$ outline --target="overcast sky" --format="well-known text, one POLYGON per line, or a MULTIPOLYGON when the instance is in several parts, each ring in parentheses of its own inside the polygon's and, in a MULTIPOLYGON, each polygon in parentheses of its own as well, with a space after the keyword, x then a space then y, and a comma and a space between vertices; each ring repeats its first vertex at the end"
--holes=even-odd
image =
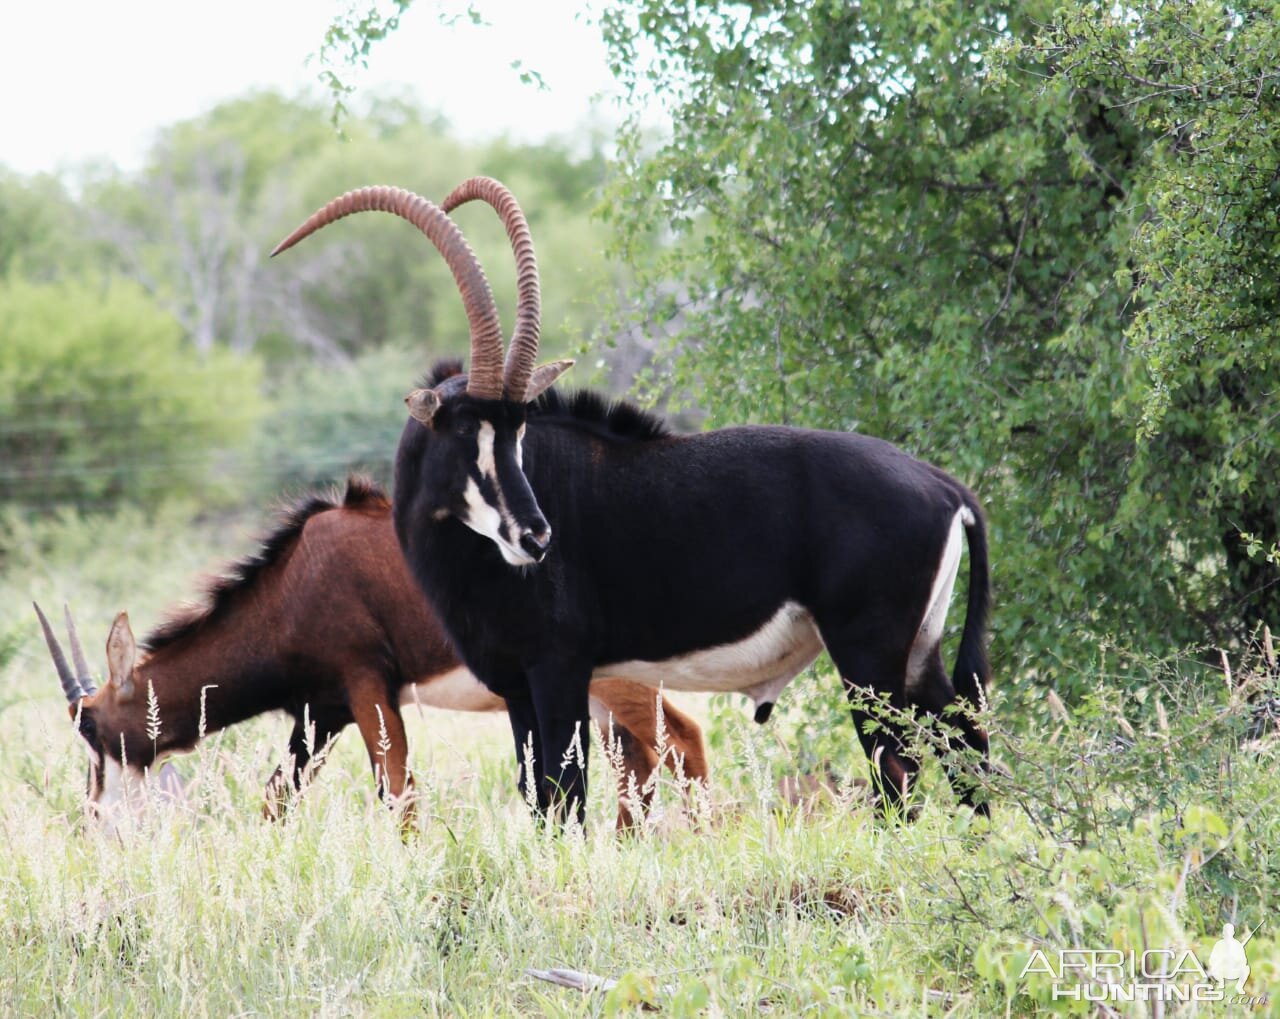
MULTIPOLYGON (((0 163, 23 173, 61 170, 100 157, 130 169, 139 165, 156 128, 196 115, 220 101, 256 87, 276 87, 291 93, 317 83, 319 64, 308 56, 317 53, 330 20, 347 5, 345 0, 62 0, 58 4, 0 0, 0 163)), ((489 25, 475 27, 465 20, 448 29, 438 22, 436 10, 463 8, 463 3, 418 0, 393 36, 373 47, 368 74, 349 73, 362 89, 409 85, 427 107, 442 111, 463 137, 486 137, 504 133, 525 141, 567 133, 592 118, 616 121, 611 103, 594 99, 613 87, 598 29, 582 13, 585 0, 474 0, 489 25), (522 83, 511 64, 515 59, 544 77, 546 92, 522 83)))

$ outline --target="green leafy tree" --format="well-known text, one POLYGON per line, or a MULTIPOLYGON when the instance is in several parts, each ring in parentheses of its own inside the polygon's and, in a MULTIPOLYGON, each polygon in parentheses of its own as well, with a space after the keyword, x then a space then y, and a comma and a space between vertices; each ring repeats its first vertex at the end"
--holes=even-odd
POLYGON ((340 481, 353 470, 369 474, 390 490, 394 455, 406 418, 403 401, 409 384, 422 373, 422 350, 385 346, 360 352, 350 363, 340 366, 317 361, 302 366, 276 389, 270 413, 262 421, 248 473, 252 491, 263 501, 277 497, 282 489, 293 491, 315 490, 340 481))
POLYGON ((91 507, 120 500, 146 502, 165 496, 207 496, 235 486, 232 452, 244 442, 262 411, 259 367, 255 361, 217 349, 200 358, 183 340, 181 327, 135 286, 125 281, 87 280, 44 283, 11 280, 0 285, 0 500, 42 507, 71 502, 91 507))
MULTIPOLYGON (((590 217, 595 192, 603 183, 606 165, 598 152, 578 156, 562 143, 465 145, 452 138, 443 119, 394 94, 370 96, 344 121, 345 139, 334 133, 324 101, 262 93, 221 104, 204 115, 166 128, 138 175, 110 174, 91 182, 84 201, 98 234, 102 262, 137 282, 178 319, 198 351, 222 343, 281 362, 312 357, 342 364, 370 347, 413 344, 437 353, 464 352, 467 325, 447 268, 417 231, 389 217, 358 217, 272 262, 266 256, 276 242, 321 204, 355 186, 388 182, 439 200, 466 176, 483 173, 501 178, 518 193, 529 214, 540 253, 544 294, 544 326, 549 350, 561 353, 592 329, 597 317, 591 294, 615 278, 604 252, 607 231, 590 217)), ((514 321, 514 265, 504 231, 490 209, 466 207, 457 216, 487 270, 506 321, 514 321)))
POLYGON ((1167 4, 1149 1, 1122 6, 1085 1, 1062 7, 1033 41, 1009 45, 1005 58, 1011 80, 1027 65, 1047 67, 1046 95, 1082 95, 1123 117, 1147 142, 1133 168, 1134 193, 1141 196, 1143 215, 1127 239, 1126 254, 1134 282, 1134 311, 1125 336, 1151 376, 1141 428, 1148 441, 1138 450, 1128 497, 1144 514, 1155 492, 1176 506, 1175 534, 1185 556, 1204 564, 1209 599, 1197 591, 1189 606, 1203 615, 1208 633, 1261 620, 1275 626, 1280 617, 1280 560, 1274 552, 1280 532, 1280 405, 1280 211, 1280 27, 1273 4, 1203 2, 1167 4))
POLYGON ((1171 211, 1149 171, 1160 128, 1096 86, 1098 74, 1082 64, 1073 80, 1053 54, 1025 49, 1011 71, 1003 47, 1055 23, 1056 3, 755 2, 748 5, 630 0, 602 16, 614 63, 638 110, 657 96, 671 112, 671 135, 654 145, 638 113, 621 135, 621 174, 604 212, 617 231, 621 256, 644 267, 644 295, 650 329, 675 329, 674 355, 663 383, 694 394, 717 422, 768 420, 877 433, 955 472, 974 486, 991 514, 997 593, 993 630, 1001 672, 1069 684, 1072 667, 1097 654, 1097 634, 1114 633, 1134 647, 1158 648, 1245 633, 1273 603, 1254 599, 1228 561, 1240 522, 1275 512, 1263 443, 1224 445, 1224 437, 1256 429, 1267 383, 1253 362, 1230 397, 1224 366, 1192 355, 1183 362, 1199 388, 1186 387, 1145 441, 1139 431, 1159 380, 1136 330, 1148 328, 1154 281, 1140 260, 1171 211), (1249 480, 1230 493, 1205 479, 1247 461, 1249 480), (672 240, 659 259, 644 260, 655 232, 672 240))
MULTIPOLYGON (((308 158, 337 143, 320 106, 264 91, 218 105, 205 114, 163 129, 139 174, 107 173, 90 182, 85 197, 88 218, 95 224, 102 259, 110 268, 136 281, 180 322, 190 342, 203 353, 220 342, 242 352, 254 349, 263 333, 278 321, 281 308, 262 281, 267 254, 274 242, 267 239, 292 210, 289 182, 308 158)), ((303 330, 301 322, 284 317, 299 342, 324 347, 328 337, 303 330)))
POLYGON ((0 168, 0 277, 20 275, 36 279, 51 279, 67 272, 87 269, 94 261, 90 245, 86 244, 90 233, 75 203, 59 180, 46 174, 27 178, 0 168))

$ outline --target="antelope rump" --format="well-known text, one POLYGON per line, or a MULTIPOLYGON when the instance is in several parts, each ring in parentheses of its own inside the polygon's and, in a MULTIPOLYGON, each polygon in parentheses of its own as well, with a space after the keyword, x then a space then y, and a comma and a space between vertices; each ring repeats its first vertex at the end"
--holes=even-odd
MULTIPOLYGON (((893 718, 872 719, 866 697, 937 718, 952 704, 976 710, 989 677, 984 634, 989 601, 988 551, 983 513, 973 493, 945 472, 871 436, 783 427, 736 427, 680 436, 637 408, 588 394, 565 398, 547 389, 571 362, 535 366, 539 335, 539 282, 527 223, 511 192, 492 179, 473 177, 438 205, 398 188, 370 187, 347 193, 316 212, 276 248, 275 255, 344 215, 371 210, 391 212, 418 226, 443 255, 457 282, 470 323, 471 372, 438 371, 407 398, 410 414, 398 447, 393 521, 408 563, 468 669, 506 702, 516 743, 534 747, 534 773, 518 772, 521 786, 534 782, 540 810, 583 812, 587 776, 583 764, 564 753, 588 717, 592 678, 609 675, 672 689, 740 691, 753 698, 762 722, 786 684, 826 648, 849 694, 854 722, 886 809, 899 806, 918 766, 893 718), (517 323, 504 362, 498 313, 485 274, 448 211, 473 198, 491 203, 504 222, 518 265, 517 323), (945 619, 966 540, 969 560, 967 609, 955 667, 948 677, 940 651, 945 619)), ((952 747, 974 752, 986 767, 987 737, 968 709, 948 716, 952 747)), ((961 799, 985 814, 971 775, 952 768, 951 780, 961 799)))
MULTIPOLYGON (((97 689, 69 614, 67 620, 74 672, 42 611, 35 606, 72 715, 91 753, 87 798, 107 824, 141 784, 144 770, 170 754, 191 749, 205 735, 274 709, 292 716, 291 765, 279 768, 267 783, 265 813, 275 817, 332 740, 354 720, 365 743, 379 792, 406 809, 406 824, 412 822, 412 787, 402 709, 406 704, 474 711, 502 711, 505 703, 464 669, 407 570, 393 531, 389 500, 369 482, 352 478, 341 502, 315 495, 296 504, 254 555, 235 563, 227 576, 210 586, 206 606, 179 612, 145 638, 140 653, 125 613, 116 618, 107 641, 108 681, 97 689), (148 732, 149 698, 159 731, 148 732)), ((659 741, 658 701, 649 687, 604 678, 591 687, 591 714, 605 737, 612 731, 620 750, 618 828, 632 825, 631 774, 647 805, 651 775, 662 763, 692 781, 706 780, 707 765, 700 727, 666 700, 661 704, 665 742, 659 741), (654 748, 662 743, 664 763, 654 748)))

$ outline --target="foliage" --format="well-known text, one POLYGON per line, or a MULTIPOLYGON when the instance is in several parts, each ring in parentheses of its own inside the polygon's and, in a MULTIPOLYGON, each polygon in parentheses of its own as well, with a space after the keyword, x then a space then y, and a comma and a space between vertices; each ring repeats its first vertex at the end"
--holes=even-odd
POLYGON ((46 280, 70 270, 87 268, 90 260, 84 252, 86 229, 77 222, 77 207, 60 182, 48 175, 26 179, 0 167, 0 278, 20 274, 28 278, 46 280))
POLYGON ((421 372, 421 351, 385 347, 360 354, 343 368, 322 364, 308 365, 281 384, 256 439, 251 476, 258 481, 254 489, 265 501, 277 497, 281 489, 302 491, 325 486, 356 470, 370 474, 390 490, 394 455, 406 418, 403 400, 421 372))
POLYGON ((257 363, 216 350, 202 358, 183 345, 180 327, 127 281, 84 280, 39 284, 12 279, 0 288, 0 500, 45 507, 64 502, 92 505, 126 499, 147 502, 159 493, 208 495, 225 485, 223 454, 247 435, 261 412, 257 363))
POLYGON ((268 507, 251 514, 212 514, 192 500, 161 500, 144 506, 129 504, 83 512, 67 505, 45 514, 33 514, 12 506, 0 510, 0 611, 21 636, 19 666, 32 681, 16 688, 28 698, 51 691, 52 672, 38 679, 32 669, 33 655, 43 652, 43 643, 31 641, 38 635, 30 603, 34 599, 50 610, 67 603, 83 629, 87 651, 100 650, 115 613, 129 611, 137 625, 156 621, 164 608, 196 596, 200 572, 218 568, 228 557, 226 549, 248 541, 247 534, 267 523, 268 507))
MULTIPOLYGON (((1046 68, 1045 94, 1082 96, 1121 115, 1148 142, 1133 161, 1133 187, 1144 213, 1125 243, 1136 311, 1126 335, 1150 375, 1141 428, 1148 441, 1136 457, 1125 510, 1144 512, 1157 485, 1173 505, 1190 561, 1211 552, 1214 536, 1220 539, 1230 586, 1227 618, 1274 620, 1280 617, 1280 573, 1259 554, 1261 541, 1274 546, 1279 531, 1275 507, 1280 500, 1280 442, 1273 397, 1280 380, 1280 92, 1275 60, 1280 34, 1273 4, 1198 2, 1172 5, 1145 0, 1122 6, 1086 1, 1063 7, 1032 41, 1009 47, 1004 59, 1013 78, 1029 63, 1046 68), (1197 534, 1189 522, 1203 518, 1205 533, 1197 534)), ((1190 607, 1203 613, 1206 599, 1194 595, 1190 607)))
MULTIPOLYGON (((1148 650, 1238 639, 1275 609, 1275 571, 1253 583, 1232 567, 1242 528, 1269 544, 1275 533, 1275 446, 1263 395, 1274 387, 1260 338, 1248 362, 1189 359, 1199 385, 1177 391, 1156 435, 1144 443, 1138 434, 1154 383, 1142 343, 1153 278, 1142 271, 1140 248, 1161 243, 1150 166, 1157 133, 1140 115, 1078 84, 1046 57, 1023 50, 1018 75, 991 69, 1002 40, 1032 39, 1059 6, 1052 3, 677 3, 631 0, 602 17, 617 70, 636 107, 650 95, 667 103, 673 132, 655 146, 636 116, 622 135, 619 179, 602 213, 617 232, 621 257, 644 265, 644 313, 650 331, 675 325, 670 376, 655 381, 695 395, 716 422, 762 420, 866 431, 889 439, 969 480, 990 511, 995 567, 994 653, 1000 676, 1061 683, 1065 692, 1106 633, 1148 650), (673 242, 658 258, 646 258, 647 244, 664 229, 673 242)), ((1257 158, 1274 136, 1258 116, 1257 158)), ((1255 244, 1235 233, 1242 265, 1255 244)), ((1083 36, 1087 13, 1071 23, 1083 36)))

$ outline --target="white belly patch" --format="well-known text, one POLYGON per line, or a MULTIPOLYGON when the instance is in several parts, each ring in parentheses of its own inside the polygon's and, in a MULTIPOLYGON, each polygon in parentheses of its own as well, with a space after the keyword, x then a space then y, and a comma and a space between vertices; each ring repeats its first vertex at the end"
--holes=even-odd
POLYGON ((772 617, 753 633, 738 641, 688 653, 663 661, 634 660, 598 666, 593 674, 594 678, 611 677, 674 690, 745 693, 758 704, 774 701, 788 682, 809 665, 822 650, 823 645, 812 616, 797 602, 785 602, 772 617))
POLYGON ((466 668, 459 666, 447 672, 404 686, 401 692, 401 706, 417 706, 467 711, 490 711, 505 710, 505 701, 486 687, 466 668))
MULTIPOLYGON (((507 709, 505 700, 488 689, 468 670, 461 666, 435 677, 402 688, 401 707, 417 705, 422 708, 436 708, 466 711, 501 711, 507 709)), ((607 706, 594 696, 589 696, 590 715, 606 733, 611 712, 607 706)))

